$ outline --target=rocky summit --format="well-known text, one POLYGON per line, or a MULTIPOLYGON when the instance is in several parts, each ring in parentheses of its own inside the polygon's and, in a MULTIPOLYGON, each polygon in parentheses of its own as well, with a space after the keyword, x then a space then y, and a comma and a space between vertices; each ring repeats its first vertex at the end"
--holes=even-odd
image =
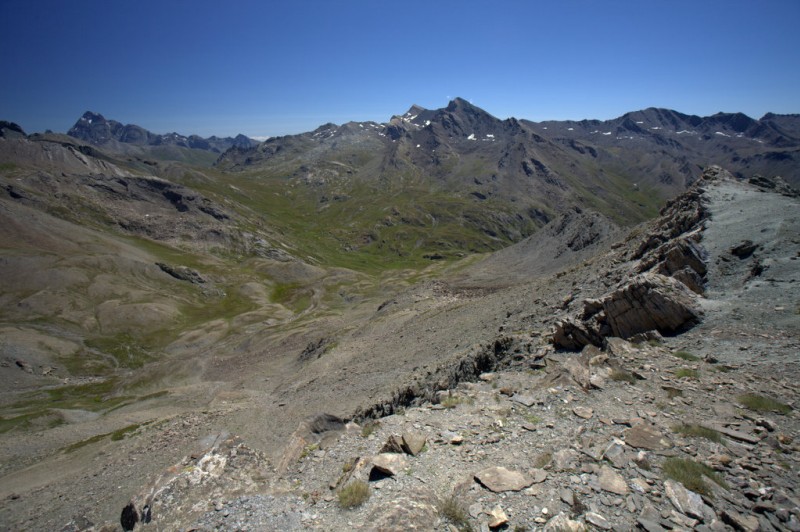
POLYGON ((797 145, 791 117, 691 116, 649 108, 610 122, 540 123, 497 119, 459 98, 442 110, 414 107, 386 123, 328 124, 311 133, 231 148, 213 163, 131 150, 61 134, 30 135, 8 122, 0 139, 0 273, 2 281, 0 325, 0 523, 17 530, 800 530, 800 398, 796 384, 800 374, 800 223, 795 175, 781 172, 797 145), (736 165, 699 167, 702 156, 739 151, 736 165), (662 173, 653 173, 652 142, 664 146, 662 173), (677 173, 669 151, 679 149, 691 163, 677 173), (617 149, 627 142, 641 146, 637 155, 617 149))

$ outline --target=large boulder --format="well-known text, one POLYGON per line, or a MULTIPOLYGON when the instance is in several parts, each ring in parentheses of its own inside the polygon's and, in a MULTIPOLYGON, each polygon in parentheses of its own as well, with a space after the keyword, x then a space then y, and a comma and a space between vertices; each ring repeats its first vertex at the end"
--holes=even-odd
POLYGON ((637 276, 624 285, 598 300, 585 300, 583 313, 580 318, 569 318, 557 322, 552 341, 556 347, 568 349, 579 349, 588 344, 602 346, 605 337, 618 337, 627 339, 637 334, 653 330, 663 334, 672 334, 690 328, 701 320, 702 312, 696 301, 696 295, 684 284, 676 279, 659 274, 649 272, 637 276))

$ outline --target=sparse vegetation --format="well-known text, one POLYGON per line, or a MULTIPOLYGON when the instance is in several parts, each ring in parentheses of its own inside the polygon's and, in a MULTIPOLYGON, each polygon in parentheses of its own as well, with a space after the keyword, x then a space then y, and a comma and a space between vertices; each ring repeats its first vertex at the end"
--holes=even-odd
POLYGON ((552 460, 552 452, 545 452, 536 456, 536 457, 533 461, 533 467, 538 468, 543 468, 550 464, 552 460))
POLYGON ((472 531, 473 529, 468 520, 468 513, 455 496, 452 496, 440 501, 438 508, 440 515, 449 520, 451 524, 455 526, 458 530, 463 532, 472 531))
POLYGON ((64 450, 65 453, 71 453, 77 450, 86 446, 100 441, 111 435, 111 433, 106 433, 93 436, 84 440, 79 441, 67 446, 64 450))
POLYGON ((685 436, 703 438, 713 442, 721 442, 722 440, 720 433, 713 429, 696 424, 680 424, 682 425, 677 425, 672 428, 673 432, 681 434, 685 436))
POLYGON ((670 457, 665 460, 663 466, 663 470, 666 476, 683 484, 686 488, 702 495, 711 496, 711 490, 708 484, 704 481, 703 477, 706 477, 727 490, 728 486, 724 481, 714 470, 707 466, 689 459, 670 457))
POLYGON ((775 412, 784 415, 790 413, 792 409, 790 406, 771 398, 756 394, 750 393, 737 396, 737 401, 745 407, 751 410, 759 412, 775 412))
POLYGON ((627 371, 619 369, 613 369, 610 375, 610 379, 614 381, 622 382, 626 382, 632 384, 637 381, 636 377, 631 373, 627 371))
POLYGON ((694 355, 689 352, 681 350, 678 351, 673 353, 674 356, 683 360, 688 361, 698 361, 701 359, 700 358, 694 355))
POLYGON ((675 377, 679 379, 685 378, 692 379, 699 379, 699 371, 695 369, 687 368, 681 368, 675 371, 675 377))
POLYGON ((361 505, 369 499, 370 495, 370 490, 369 486, 366 482, 359 480, 354 480, 338 491, 338 500, 339 504, 342 508, 349 509, 357 507, 361 505))
POLYGON ((140 426, 140 424, 133 424, 117 430, 111 433, 111 441, 118 441, 124 439, 128 435, 136 431, 140 426))
POLYGON ((450 409, 455 407, 460 404, 474 404, 474 399, 455 395, 448 395, 441 400, 440 403, 443 407, 450 409))
POLYGON ((368 438, 372 434, 373 434, 376 429, 380 427, 380 420, 370 420, 362 425, 361 432, 361 436, 364 438, 368 438))
POLYGON ((300 458, 301 460, 305 458, 315 451, 319 448, 318 444, 310 444, 305 447, 301 453, 300 458))
POLYGON ((523 416, 524 420, 528 423, 532 425, 539 424, 542 420, 542 418, 534 414, 532 414, 528 413, 523 416))
POLYGON ((683 391, 681 389, 669 386, 664 386, 662 389, 666 392, 668 399, 672 400, 673 399, 677 397, 679 397, 683 395, 683 391))

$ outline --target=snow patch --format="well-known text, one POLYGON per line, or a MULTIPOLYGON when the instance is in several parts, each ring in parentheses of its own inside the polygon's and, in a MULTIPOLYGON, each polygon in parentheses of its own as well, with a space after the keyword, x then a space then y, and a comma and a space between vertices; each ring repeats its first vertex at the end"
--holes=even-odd
POLYGON ((430 120, 426 120, 425 125, 425 127, 429 126, 431 123, 431 121, 430 120))
POLYGON ((678 135, 684 134, 688 134, 693 135, 698 134, 694 131, 686 130, 682 130, 677 132, 678 135))
POLYGON ((714 133, 717 135, 722 136, 730 138, 732 136, 727 134, 726 133, 717 131, 717 132, 714 133))
POLYGON ((494 137, 494 135, 492 134, 486 134, 486 137, 489 138, 493 139, 494 137))
POLYGON ((566 129, 569 131, 574 131, 574 128, 570 127, 566 129))
POLYGON ((473 133, 471 134, 466 138, 469 140, 475 140, 475 134, 473 133))
POLYGON ((640 125, 644 123, 643 121, 636 121, 635 123, 640 125))
POLYGON ((602 134, 605 136, 609 136, 613 133, 609 131, 610 132, 603 132, 602 134))

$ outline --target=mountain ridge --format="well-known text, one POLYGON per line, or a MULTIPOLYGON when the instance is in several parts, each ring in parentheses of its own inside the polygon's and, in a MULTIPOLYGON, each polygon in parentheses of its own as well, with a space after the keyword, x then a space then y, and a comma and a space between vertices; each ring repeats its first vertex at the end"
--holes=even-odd
POLYGON ((139 146, 158 146, 169 145, 220 153, 234 146, 247 147, 253 146, 257 142, 241 134, 234 137, 225 137, 221 138, 216 136, 205 138, 195 135, 184 136, 175 132, 163 134, 157 134, 134 124, 124 124, 112 119, 107 119, 101 114, 87 110, 67 132, 68 136, 117 151, 121 148, 120 144, 139 146))

